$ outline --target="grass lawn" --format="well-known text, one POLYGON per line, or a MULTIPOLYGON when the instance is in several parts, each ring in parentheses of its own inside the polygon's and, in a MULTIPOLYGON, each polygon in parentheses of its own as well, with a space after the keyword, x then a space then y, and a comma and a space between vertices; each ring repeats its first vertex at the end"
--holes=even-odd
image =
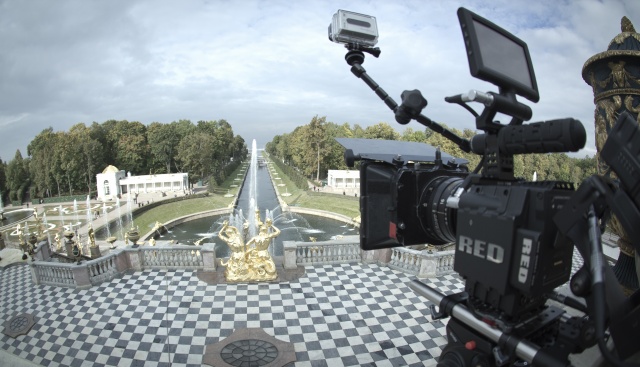
POLYGON ((329 211, 332 212, 345 215, 351 218, 360 215, 358 198, 349 196, 336 195, 323 193, 318 193, 311 191, 298 189, 293 182, 281 171, 277 165, 271 163, 270 167, 276 186, 276 188, 281 194, 290 192, 291 196, 282 196, 283 200, 289 205, 329 211), (282 178, 276 181, 275 177, 282 178), (284 184, 285 186, 277 186, 279 184, 284 184))
POLYGON ((187 215, 220 208, 225 208, 232 202, 233 198, 225 197, 221 195, 211 194, 207 197, 201 198, 186 199, 158 206, 134 217, 134 224, 139 227, 141 233, 145 233, 152 228, 156 222, 165 223, 173 219, 187 215))

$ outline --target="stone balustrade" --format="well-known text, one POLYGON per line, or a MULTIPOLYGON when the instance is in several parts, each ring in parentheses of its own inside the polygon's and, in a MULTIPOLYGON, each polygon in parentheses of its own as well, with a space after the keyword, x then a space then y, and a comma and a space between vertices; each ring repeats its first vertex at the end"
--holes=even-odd
POLYGON ((361 251, 358 242, 348 241, 338 241, 318 242, 301 242, 285 241, 285 263, 287 260, 287 252, 294 252, 293 256, 289 254, 290 262, 289 266, 300 265, 304 266, 308 265, 354 263, 361 261, 361 251), (295 262, 292 261, 294 255, 295 262))
MULTIPOLYGON (((120 276, 128 270, 139 271, 150 269, 170 270, 179 269, 216 271, 216 261, 213 243, 201 246, 175 245, 141 246, 137 248, 128 247, 115 250, 106 256, 91 260, 83 260, 81 264, 56 262, 49 261, 46 241, 40 245, 35 257, 36 261, 30 263, 34 283, 85 289, 120 276)), ((323 242, 306 242, 284 241, 284 269, 292 269, 299 266, 364 262, 365 263, 377 263, 421 278, 441 276, 453 272, 454 250, 440 251, 416 250, 402 247, 369 251, 361 251, 359 243, 359 236, 346 236, 342 238, 323 242)))
POLYGON ((440 251, 416 250, 402 247, 369 251, 361 251, 359 244, 359 236, 347 236, 341 239, 323 242, 306 242, 284 241, 284 269, 291 269, 298 266, 332 264, 355 262, 376 263, 389 266, 390 268, 414 275, 420 278, 433 277, 453 273, 454 250, 440 251))
POLYGON ((142 268, 165 269, 186 269, 193 270, 202 269, 204 265, 203 255, 200 247, 180 245, 168 247, 143 247, 140 252, 141 258, 142 268))
POLYGON ((417 250, 400 247, 391 249, 391 259, 387 265, 391 268, 410 274, 415 275, 419 278, 423 278, 434 277, 443 275, 453 273, 453 269, 455 250, 441 251, 417 250))
POLYGON ((38 262, 38 266, 35 266, 35 263, 31 266, 33 279, 35 284, 40 284, 60 286, 74 287, 75 282, 73 268, 65 263, 44 263, 38 262))
POLYGON ((206 244, 200 247, 181 245, 162 245, 153 247, 143 246, 136 248, 127 247, 113 251, 109 255, 91 260, 84 260, 79 264, 75 263, 52 262, 48 256, 46 242, 38 246, 39 250, 36 254, 36 261, 30 262, 32 277, 34 283, 85 289, 120 276, 128 270, 141 271, 147 269, 160 269, 164 270, 181 269, 215 271, 215 255, 213 244, 206 244))

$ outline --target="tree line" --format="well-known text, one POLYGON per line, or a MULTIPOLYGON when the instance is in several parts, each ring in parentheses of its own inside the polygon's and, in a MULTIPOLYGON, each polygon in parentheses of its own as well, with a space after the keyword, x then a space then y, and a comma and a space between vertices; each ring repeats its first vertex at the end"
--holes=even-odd
MULTIPOLYGON (((454 157, 468 159, 470 171, 477 166, 481 159, 478 155, 464 152, 451 141, 429 129, 419 130, 407 128, 401 134, 388 124, 383 122, 364 128, 357 124, 344 123, 340 125, 326 121, 326 117, 314 116, 308 124, 295 128, 292 132, 275 136, 271 142, 267 143, 265 148, 269 154, 287 164, 291 165, 310 179, 320 180, 326 178, 329 169, 347 169, 343 158, 344 148, 334 140, 339 137, 393 140, 427 143, 454 157)), ((515 155, 514 160, 514 176, 531 180, 535 172, 538 180, 557 180, 579 184, 586 178, 596 173, 596 157, 573 158, 563 153, 537 154, 515 155)), ((468 129, 460 130, 448 128, 457 135, 469 139, 475 135, 475 131, 468 129)))
POLYGON ((147 126, 139 122, 123 120, 109 120, 102 123, 93 122, 89 127, 83 123, 76 124, 67 131, 54 131, 52 127, 43 130, 28 145, 26 158, 18 149, 13 159, 7 162, 0 161, 0 190, 3 200, 22 201, 28 189, 32 199, 92 192, 96 190, 95 175, 111 164, 134 175, 188 172, 191 183, 208 179, 220 184, 225 178, 226 168, 231 162, 244 160, 249 153, 242 137, 235 135, 230 124, 223 119, 193 123, 189 120, 181 120, 168 123, 153 122, 147 126))

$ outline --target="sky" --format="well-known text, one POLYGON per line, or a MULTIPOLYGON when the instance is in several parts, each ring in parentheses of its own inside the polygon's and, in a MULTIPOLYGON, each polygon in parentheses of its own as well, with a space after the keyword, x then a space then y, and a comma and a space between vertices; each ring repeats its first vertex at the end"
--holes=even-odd
MULTIPOLYGON (((605 50, 613 37, 620 33, 620 18, 626 14, 640 30, 640 0, 603 0, 377 1, 253 0, 231 1, 143 1, 0 0, 0 160, 12 160, 18 148, 26 158, 28 143, 43 130, 66 131, 75 124, 120 120, 168 123, 182 119, 197 121, 226 119, 249 146, 254 138, 260 148, 274 137, 309 123, 316 114, 333 123, 369 126, 385 121, 401 133, 406 128, 396 123, 392 112, 363 82, 352 75, 344 59, 346 48, 327 39, 327 28, 336 10, 343 9, 375 16, 380 34, 378 45, 383 51, 379 59, 368 56, 363 65, 371 77, 399 103, 401 91, 419 89, 429 102, 422 114, 458 129, 476 129, 473 117, 457 105, 444 103, 444 97, 474 90, 497 91, 496 86, 471 78, 456 11, 461 5, 496 23, 527 42, 535 70, 541 99, 535 104, 519 98, 533 109, 533 121, 572 117, 582 121, 587 131, 587 145, 577 156, 595 155, 592 90, 581 78, 582 65, 589 57, 605 50)), ((425 129, 415 121, 406 126, 421 130, 425 129)))

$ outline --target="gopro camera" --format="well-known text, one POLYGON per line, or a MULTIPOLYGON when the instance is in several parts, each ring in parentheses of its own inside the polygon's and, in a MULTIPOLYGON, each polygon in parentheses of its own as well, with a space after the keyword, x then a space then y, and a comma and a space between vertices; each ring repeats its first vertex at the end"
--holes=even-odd
POLYGON ((333 42, 347 44, 355 44, 366 47, 372 47, 376 45, 378 37, 376 18, 372 16, 366 15, 344 10, 338 10, 333 16, 332 22, 329 26, 328 31, 329 40, 333 42))

